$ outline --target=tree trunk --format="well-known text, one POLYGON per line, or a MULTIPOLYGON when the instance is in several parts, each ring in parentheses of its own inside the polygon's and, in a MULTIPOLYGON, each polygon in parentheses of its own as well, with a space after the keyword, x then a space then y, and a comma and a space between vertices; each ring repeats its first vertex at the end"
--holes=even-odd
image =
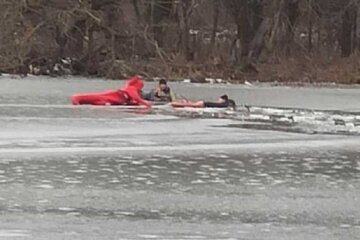
POLYGON ((312 0, 308 0, 308 19, 309 17, 308 26, 308 52, 310 53, 312 51, 313 43, 313 11, 313 4, 312 0))
POLYGON ((247 0, 243 1, 242 2, 242 6, 240 10, 240 20, 237 25, 238 35, 239 40, 240 38, 241 44, 241 60, 249 54, 250 49, 249 49, 252 38, 253 33, 250 20, 249 11, 249 4, 247 0))
POLYGON ((149 3, 148 10, 150 18, 148 22, 150 22, 150 28, 152 31, 154 40, 156 41, 159 47, 163 47, 164 45, 164 24, 162 24, 168 20, 169 20, 171 11, 173 5, 173 1, 171 0, 153 0, 149 3))
POLYGON ((178 13, 179 20, 180 36, 180 51, 183 57, 186 59, 188 58, 189 50, 189 32, 187 24, 187 22, 185 14, 185 2, 186 0, 180 3, 179 2, 178 13))
POLYGON ((56 41, 58 45, 58 49, 56 58, 59 60, 64 57, 66 42, 67 44, 67 39, 64 32, 63 33, 57 25, 56 28, 56 41))
POLYGON ((357 50, 360 50, 360 5, 358 2, 356 9, 357 13, 356 14, 356 37, 355 35, 356 39, 356 46, 355 46, 357 50))
MULTIPOLYGON (((237 62, 246 65, 247 59, 251 51, 251 43, 261 24, 263 19, 263 5, 262 1, 234 0, 229 0, 224 2, 225 5, 232 16, 237 27, 237 37, 240 41, 241 49, 241 54, 235 58, 237 62)), ((232 47, 231 53, 234 54, 234 48, 238 44, 233 44, 232 47)), ((234 42, 235 43, 239 42, 236 39, 234 42)))
POLYGON ((190 51, 190 47, 189 43, 190 39, 190 25, 189 27, 191 17, 194 9, 196 6, 196 0, 184 0, 178 3, 178 20, 180 31, 180 52, 184 59, 188 61, 193 60, 194 56, 195 53, 190 51))
POLYGON ((95 73, 94 70, 95 70, 94 65, 96 64, 93 64, 97 61, 95 55, 94 48, 95 50, 94 35, 94 31, 92 27, 90 27, 88 31, 88 50, 86 58, 87 62, 85 71, 89 74, 93 74, 95 73))
POLYGON ((256 63, 256 62, 259 58, 265 45, 265 37, 269 30, 271 21, 268 17, 262 21, 262 22, 258 28, 258 30, 255 35, 250 45, 249 53, 246 60, 246 65, 252 64, 256 63))
POLYGON ((132 5, 133 5, 136 16, 137 21, 138 23, 141 22, 141 15, 140 13, 138 0, 132 0, 132 5))
POLYGON ((252 18, 252 24, 253 34, 254 36, 257 30, 263 22, 264 17, 263 10, 264 6, 261 0, 254 0, 256 1, 252 1, 250 6, 251 10, 252 18))
POLYGON ((299 15, 299 1, 297 0, 287 0, 285 4, 286 20, 285 18, 286 32, 286 37, 285 42, 286 49, 286 54, 288 57, 291 53, 291 47, 294 39, 295 31, 295 24, 297 19, 299 15))
POLYGON ((353 37, 352 39, 353 34, 354 24, 356 24, 356 9, 354 12, 354 9, 350 6, 344 10, 344 11, 342 15, 342 25, 340 41, 341 51, 341 56, 343 57, 347 57, 351 55, 353 48, 352 49, 353 41, 353 37))
POLYGON ((220 4, 220 0, 213 0, 213 24, 211 36, 210 48, 209 51, 210 55, 212 54, 214 49, 216 37, 217 30, 218 26, 219 12, 220 4))

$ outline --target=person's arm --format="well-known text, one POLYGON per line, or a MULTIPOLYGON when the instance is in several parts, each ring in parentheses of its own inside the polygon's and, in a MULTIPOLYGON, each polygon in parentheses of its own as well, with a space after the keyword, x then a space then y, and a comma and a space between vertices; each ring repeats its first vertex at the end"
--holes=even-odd
POLYGON ((151 104, 147 101, 141 98, 141 97, 136 89, 129 88, 127 91, 127 92, 131 99, 133 99, 135 102, 145 106, 149 108, 151 107, 151 104))
POLYGON ((161 91, 158 87, 157 89, 154 89, 154 101, 161 101, 162 99, 161 95, 161 91))

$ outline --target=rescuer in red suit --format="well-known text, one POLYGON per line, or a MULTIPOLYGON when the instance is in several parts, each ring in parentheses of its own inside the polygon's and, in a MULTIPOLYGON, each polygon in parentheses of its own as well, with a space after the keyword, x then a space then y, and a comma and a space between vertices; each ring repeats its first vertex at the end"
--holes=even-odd
POLYGON ((143 99, 142 99, 141 95, 141 91, 144 85, 142 78, 138 76, 134 76, 128 80, 128 81, 123 88, 116 90, 110 90, 102 92, 94 93, 81 94, 72 96, 71 99, 73 105, 81 105, 85 104, 92 105, 143 105, 149 108, 151 107, 151 104, 143 99))

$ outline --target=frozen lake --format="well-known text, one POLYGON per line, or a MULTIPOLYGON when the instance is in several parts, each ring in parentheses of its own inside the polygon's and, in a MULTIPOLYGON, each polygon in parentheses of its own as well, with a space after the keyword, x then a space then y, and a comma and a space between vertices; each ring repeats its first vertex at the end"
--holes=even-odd
MULTIPOLYGON (((120 86, 123 82, 76 78, 54 79, 31 77, 22 79, 2 76, 0 80, 0 239, 307 239, 357 239, 360 234, 360 212, 358 205, 360 194, 360 156, 359 115, 360 89, 335 89, 270 87, 193 85, 177 83, 171 84, 174 90, 187 98, 211 100, 226 92, 239 103, 258 107, 250 108, 250 113, 239 111, 235 115, 210 117, 213 115, 193 116, 157 111, 150 113, 109 108, 75 107, 69 106, 69 98, 73 93, 103 90, 120 86)), ((146 83, 146 89, 150 88, 155 83, 146 83)))

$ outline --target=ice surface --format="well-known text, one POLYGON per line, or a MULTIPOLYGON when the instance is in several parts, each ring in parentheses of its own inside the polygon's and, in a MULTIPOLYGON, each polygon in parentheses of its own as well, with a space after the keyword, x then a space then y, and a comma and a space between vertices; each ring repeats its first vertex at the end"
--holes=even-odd
POLYGON ((265 88, 250 86, 220 86, 216 88, 211 85, 170 84, 176 91, 191 99, 216 99, 218 95, 226 92, 240 103, 261 107, 240 108, 233 114, 210 112, 189 114, 159 109, 150 113, 126 109, 81 107, 70 107, 69 98, 73 93, 96 91, 119 87, 122 82, 97 79, 69 78, 50 79, 43 77, 15 78, 3 75, 0 79, 0 239, 90 239, 154 239, 357 239, 360 233, 358 200, 360 196, 359 119, 360 89, 265 88))

